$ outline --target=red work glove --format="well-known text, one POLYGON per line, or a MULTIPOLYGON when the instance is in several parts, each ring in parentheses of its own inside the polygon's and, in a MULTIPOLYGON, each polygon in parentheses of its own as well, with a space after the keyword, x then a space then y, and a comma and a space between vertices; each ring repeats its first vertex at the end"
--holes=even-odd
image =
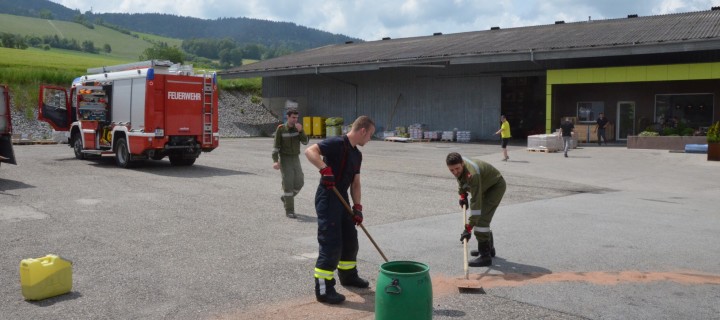
POLYGON ((328 189, 332 189, 335 185, 335 177, 332 170, 330 166, 325 167, 319 171, 321 175, 321 183, 328 189))
POLYGON ((467 196, 468 196, 467 192, 465 193, 460 194, 459 203, 460 207, 463 208, 467 209, 468 207, 468 201, 467 196))
POLYGON ((356 225, 358 225, 362 224, 363 221, 362 206, 361 204, 354 204, 352 208, 353 210, 353 219, 356 225))
POLYGON ((471 236, 472 226, 468 224, 465 224, 465 227, 462 233, 461 234, 460 242, 462 243, 471 239, 471 236))

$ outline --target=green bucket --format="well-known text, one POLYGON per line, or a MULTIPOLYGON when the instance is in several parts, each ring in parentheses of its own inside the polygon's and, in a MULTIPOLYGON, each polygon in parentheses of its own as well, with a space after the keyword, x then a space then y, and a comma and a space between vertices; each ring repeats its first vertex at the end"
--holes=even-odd
POLYGON ((375 320, 409 320, 432 319, 432 285, 429 273, 429 267, 422 263, 410 261, 393 261, 382 264, 377 281, 375 307, 375 320))

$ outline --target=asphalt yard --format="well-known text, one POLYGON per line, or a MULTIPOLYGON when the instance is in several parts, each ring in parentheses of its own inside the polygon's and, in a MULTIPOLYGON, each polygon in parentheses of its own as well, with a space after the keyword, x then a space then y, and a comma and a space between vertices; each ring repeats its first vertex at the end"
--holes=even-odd
MULTIPOLYGON (((509 148, 510 161, 503 163, 499 144, 409 143, 371 141, 363 150, 362 185, 365 226, 390 261, 420 261, 431 268, 434 319, 720 319, 720 249, 720 217, 718 207, 720 164, 706 161, 705 155, 582 145, 564 158, 562 153, 529 152, 519 143, 509 148), (462 277, 461 212, 457 207, 456 183, 443 162, 447 153, 454 151, 492 163, 503 173, 509 187, 492 223, 497 254, 490 268, 470 268, 470 276, 484 288, 472 293, 459 293, 456 279, 462 277)), ((313 200, 320 174, 302 157, 306 185, 296 199, 297 220, 286 218, 280 198, 280 173, 272 169, 271 138, 223 139, 218 149, 200 157, 193 167, 172 167, 168 161, 148 161, 133 169, 118 169, 111 158, 76 160, 67 145, 15 145, 18 166, 2 165, 0 172, 0 314, 9 319, 374 319, 376 282, 383 260, 361 231, 358 270, 371 281, 371 289, 356 290, 337 287, 349 299, 343 305, 329 306, 315 302, 313 291, 313 267, 317 256, 316 223, 313 200), (73 261, 73 290, 68 294, 32 303, 22 299, 18 268, 21 260, 52 253, 73 261)))

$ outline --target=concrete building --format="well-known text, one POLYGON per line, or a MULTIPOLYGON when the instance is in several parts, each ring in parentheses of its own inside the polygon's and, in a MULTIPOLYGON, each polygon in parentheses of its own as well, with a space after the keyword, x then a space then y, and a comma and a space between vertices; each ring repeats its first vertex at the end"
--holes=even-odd
POLYGON ((550 132, 559 127, 562 118, 569 117, 576 121, 580 130, 588 130, 600 111, 614 123, 610 135, 620 140, 651 127, 662 129, 676 122, 693 130, 702 129, 720 118, 720 108, 716 107, 716 98, 720 92, 720 6, 707 11, 641 17, 633 15, 617 19, 595 20, 503 29, 495 26, 489 30, 444 35, 439 33, 428 36, 331 45, 254 63, 219 73, 223 79, 242 77, 262 77, 264 104, 280 114, 287 100, 297 101, 302 115, 345 118, 349 122, 359 115, 370 115, 381 130, 418 123, 426 124, 429 130, 445 131, 455 129, 472 131, 474 140, 499 139, 493 134, 499 127, 499 116, 504 113, 510 121, 514 137, 550 132))

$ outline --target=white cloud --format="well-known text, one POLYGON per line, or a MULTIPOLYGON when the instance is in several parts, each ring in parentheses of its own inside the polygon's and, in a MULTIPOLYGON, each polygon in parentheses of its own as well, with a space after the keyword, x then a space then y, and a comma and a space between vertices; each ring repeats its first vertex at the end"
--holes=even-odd
POLYGON ((299 25, 368 40, 376 40, 387 36, 395 38, 431 35, 435 32, 450 33, 485 30, 493 26, 505 28, 546 24, 551 24, 558 20, 569 22, 587 20, 590 16, 593 20, 626 17, 629 13, 642 16, 704 10, 708 10, 713 6, 720 6, 720 0, 563 0, 455 0, 451 1, 417 0, 260 0, 237 1, 233 0, 123 0, 119 1, 93 0, 51 0, 73 9, 78 9, 82 12, 90 10, 97 13, 110 12, 143 13, 165 13, 209 19, 224 17, 244 17, 276 21, 292 22, 299 25))

